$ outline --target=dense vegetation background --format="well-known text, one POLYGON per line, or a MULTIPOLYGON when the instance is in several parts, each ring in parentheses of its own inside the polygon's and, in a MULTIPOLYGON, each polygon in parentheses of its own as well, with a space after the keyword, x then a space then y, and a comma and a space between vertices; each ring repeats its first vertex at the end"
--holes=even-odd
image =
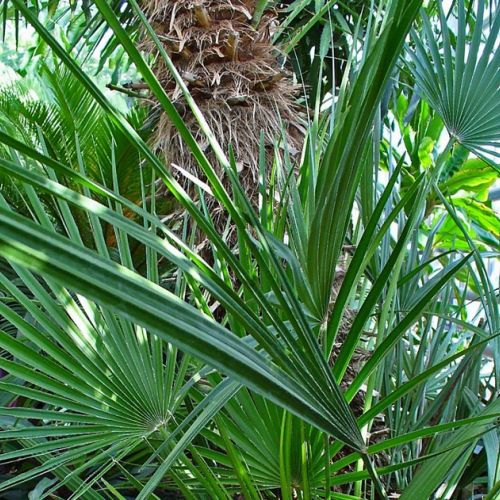
POLYGON ((300 0, 280 2, 269 0, 4 0, 0 2, 2 41, 0 57, 0 490, 1 498, 162 498, 401 499, 498 498, 500 491, 499 399, 500 358, 498 168, 500 132, 499 0, 300 0))

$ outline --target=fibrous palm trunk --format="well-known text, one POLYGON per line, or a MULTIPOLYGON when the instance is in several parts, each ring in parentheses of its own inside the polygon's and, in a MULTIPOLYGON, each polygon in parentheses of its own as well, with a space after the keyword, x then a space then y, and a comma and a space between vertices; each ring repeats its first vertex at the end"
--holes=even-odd
MULTIPOLYGON (((257 0, 143 0, 143 6, 158 36, 222 146, 227 149, 230 143, 234 147, 240 172, 240 179, 250 200, 254 200, 258 185, 258 163, 260 136, 263 131, 266 144, 271 145, 285 133, 288 150, 292 152, 300 145, 300 129, 295 102, 295 88, 288 75, 279 62, 279 49, 272 44, 272 34, 276 21, 276 12, 272 9, 265 10, 258 23, 253 23, 257 0)), ((200 176, 196 163, 167 117, 163 116, 159 121, 155 135, 157 147, 163 151, 169 163, 200 176)), ((156 75, 171 99, 183 113, 183 118, 196 138, 203 143, 204 139, 194 119, 184 102, 183 95, 162 59, 158 58, 154 67, 156 75)), ((357 371, 356 366, 363 354, 358 352, 342 384, 349 385, 357 371)), ((347 317, 331 360, 335 359, 351 321, 347 317)), ((363 399, 360 395, 352 404, 357 415, 362 412, 363 399)), ((154 53, 154 44, 144 42, 147 49, 154 53)), ((218 162, 212 161, 216 169, 218 162)), ((215 160, 210 154, 207 147, 208 156, 215 160)), ((184 174, 178 174, 181 181, 184 174)))
MULTIPOLYGON (((260 138, 263 132, 266 146, 271 146, 285 134, 288 151, 293 153, 301 144, 300 124, 294 97, 296 88, 279 61, 280 53, 271 41, 277 13, 272 9, 265 10, 258 23, 253 22, 257 0, 143 0, 143 5, 151 24, 221 145, 226 151, 231 143, 235 151, 240 178, 249 200, 254 201, 258 187, 260 138)), ((195 161, 166 115, 159 119, 155 136, 155 146, 163 152, 169 165, 176 165, 199 177, 201 173, 198 169, 195 161)), ((204 145, 206 141, 184 100, 182 93, 163 60, 157 57, 154 67, 155 74, 172 101, 181 112, 184 121, 198 141, 204 145)), ((357 351, 341 385, 346 388, 354 378, 365 353, 357 351)), ((348 313, 331 360, 335 361, 351 322, 348 313)), ((352 403, 353 411, 359 416, 363 411, 364 397, 360 393, 352 403)), ((143 46, 154 55, 156 49, 152 43, 144 41, 143 46)), ((218 164, 206 145, 207 154, 217 170, 218 164)), ((173 167, 172 172, 182 181, 186 178, 173 167)))
MULTIPOLYGON (((144 0, 143 5, 152 25, 220 143, 226 152, 230 143, 235 152, 240 179, 251 200, 257 187, 260 134, 264 134, 266 146, 271 146, 285 131, 289 150, 294 151, 299 143, 297 113, 293 103, 294 86, 279 62, 279 53, 271 42, 276 13, 270 9, 265 10, 257 24, 254 19, 257 0, 144 0)), ((168 164, 178 165, 189 172, 200 175, 193 159, 167 117, 161 117, 155 135, 157 147, 165 153, 168 164)), ((184 121, 202 145, 206 142, 189 110, 185 106, 182 94, 162 59, 158 58, 154 67, 156 75, 171 99, 183 115, 184 121)), ((217 170, 217 163, 206 146, 207 153, 217 170)), ((145 41, 146 50, 154 51, 154 47, 145 41)))

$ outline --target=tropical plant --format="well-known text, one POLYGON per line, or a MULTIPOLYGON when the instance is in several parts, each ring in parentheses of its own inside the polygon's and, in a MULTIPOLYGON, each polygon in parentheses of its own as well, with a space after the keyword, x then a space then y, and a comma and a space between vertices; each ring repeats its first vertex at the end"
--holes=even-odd
POLYGON ((495 40, 499 16, 496 3, 458 1, 447 13, 439 1, 421 12, 422 1, 372 0, 369 11, 331 1, 295 1, 283 12, 274 37, 299 66, 308 66, 301 118, 290 111, 297 106, 288 80, 272 47, 271 18, 286 2, 247 1, 63 2, 8 0, 1 7, 5 24, 18 30, 22 19, 33 27, 40 50, 29 63, 36 77, 9 86, 0 101, 0 340, 2 454, 0 458, 1 494, 62 498, 385 498, 394 493, 409 499, 448 498, 478 491, 494 499, 499 487, 498 389, 500 338, 499 292, 487 272, 497 252, 498 219, 486 197, 497 176, 493 160, 499 132, 496 121, 497 65, 495 40), (121 64, 109 86, 125 95, 123 103, 85 68, 108 69, 110 57, 121 64), (491 91, 491 121, 484 108, 474 109, 468 96, 477 86, 491 91), (340 38, 346 57, 341 77, 327 77, 340 38), (138 75, 131 86, 115 80, 131 63, 138 75), (52 29, 58 22, 71 27, 69 38, 52 29), (303 136, 297 139, 289 128, 300 120, 303 136), (242 135, 241 116, 254 127, 248 135, 242 135), (487 9, 491 13, 489 37, 483 36, 487 9), (334 26, 345 29, 342 37, 330 37, 334 26), (241 164, 253 170, 250 184, 241 164))

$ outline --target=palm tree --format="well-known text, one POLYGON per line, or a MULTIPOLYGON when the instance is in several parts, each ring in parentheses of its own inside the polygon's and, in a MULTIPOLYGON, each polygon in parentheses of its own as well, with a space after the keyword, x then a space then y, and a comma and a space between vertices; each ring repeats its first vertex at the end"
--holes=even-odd
MULTIPOLYGON (((115 108, 68 47, 64 47, 25 0, 11 0, 21 15, 32 25, 48 50, 68 69, 81 92, 60 92, 60 109, 49 109, 55 120, 28 119, 31 128, 2 126, 0 221, 0 343, 2 452, 2 492, 47 474, 58 478, 36 486, 58 496, 164 498, 173 489, 188 498, 305 498, 386 497, 386 489, 403 492, 406 499, 427 500, 439 487, 446 499, 466 476, 469 483, 486 469, 494 496, 498 445, 496 426, 500 403, 494 396, 499 377, 482 379, 481 354, 488 344, 498 353, 499 316, 495 290, 485 274, 481 252, 442 189, 460 181, 450 171, 439 184, 449 147, 437 159, 425 157, 423 136, 440 133, 439 118, 421 101, 404 140, 417 151, 415 164, 408 165, 396 142, 381 135, 384 96, 394 91, 398 99, 386 119, 408 127, 404 110, 414 83, 398 87, 394 73, 422 1, 381 0, 360 47, 354 35, 348 73, 334 93, 325 117, 316 101, 299 167, 285 154, 275 154, 276 183, 259 178, 260 210, 256 213, 236 172, 238 168, 215 124, 197 113, 208 104, 240 108, 200 93, 194 83, 211 64, 236 65, 253 61, 232 60, 244 38, 250 48, 271 10, 252 10, 266 3, 233 2, 233 16, 222 17, 240 37, 228 34, 210 61, 209 46, 192 35, 214 27, 221 2, 171 3, 149 5, 150 28, 136 0, 127 2, 143 28, 143 46, 160 53, 151 69, 127 29, 121 1, 94 0, 91 15, 113 33, 106 38, 130 57, 167 120, 175 127, 193 158, 191 180, 230 213, 238 235, 237 253, 213 226, 210 211, 175 179, 169 164, 158 157, 128 115, 115 108), (442 222, 428 228, 424 204, 432 192, 473 254, 433 246, 442 222), (159 213, 154 193, 159 180, 186 210, 181 235, 159 213), (119 136, 135 149, 127 172, 138 170, 139 186, 129 198, 118 176, 119 136), (460 286, 471 277, 487 321, 476 324, 463 315, 467 293, 460 286), (215 256, 211 264, 198 255, 190 229, 193 220, 206 235, 215 256), (192 52, 194 80, 179 44, 184 36, 192 52), (381 414, 387 428, 377 443, 369 436, 381 414), (59 111, 65 116, 64 144, 52 127, 59 111), (178 31, 162 22, 167 16, 175 26, 177 10, 189 20, 178 31), (132 255, 135 244, 144 249, 144 267, 139 270, 132 255), (484 445, 478 464, 467 464, 482 436, 484 445), (337 271, 349 241, 349 262, 340 281, 337 271), (357 346, 369 349, 359 367, 352 367, 357 346), (358 413, 350 406, 364 386, 367 394, 358 413), (389 172, 387 181, 373 181, 381 166, 389 172), (340 388, 353 368, 347 387, 340 388)), ((433 78, 447 89, 462 87, 441 80, 442 70, 428 60, 426 45, 437 61, 431 28, 415 61, 416 87, 430 101, 433 78)), ((454 112, 471 121, 470 102, 458 100, 454 112)), ((334 2, 298 2, 294 5, 313 5, 321 17, 334 2)), ((486 90, 491 69, 471 70, 486 90)), ((326 57, 330 24, 323 32, 319 59, 326 57)), ((483 144, 476 132, 464 141, 463 146, 483 144)), ((201 79, 212 94, 224 84, 201 79)), ((1 123, 17 124, 19 119, 5 115, 1 123)), ((487 143, 496 138, 483 123, 487 143)), ((465 28, 463 4, 459 13, 461 31, 465 28)), ((271 82, 272 95, 284 79, 271 82)), ((446 97, 440 111, 453 101, 446 97)))

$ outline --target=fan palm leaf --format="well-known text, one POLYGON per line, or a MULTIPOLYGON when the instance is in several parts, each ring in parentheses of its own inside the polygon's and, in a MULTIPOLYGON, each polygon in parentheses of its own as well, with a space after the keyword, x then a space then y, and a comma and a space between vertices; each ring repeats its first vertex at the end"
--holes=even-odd
POLYGON ((442 2, 436 2, 438 7, 442 38, 439 43, 436 39, 431 21, 426 13, 422 11, 423 25, 423 36, 413 30, 411 35, 416 49, 410 51, 417 87, 422 95, 439 114, 444 122, 451 137, 479 156, 499 158, 500 136, 500 53, 498 49, 498 36, 500 28, 500 12, 494 8, 488 26, 485 17, 485 0, 479 0, 475 19, 467 19, 465 1, 457 1, 458 19, 456 35, 452 37, 452 30, 443 9, 442 2))
MULTIPOLYGON (((0 304, 0 315, 18 331, 18 339, 2 331, 0 338, 0 345, 13 356, 15 360, 1 359, 0 366, 16 379, 0 382, 2 389, 17 398, 28 398, 48 406, 48 409, 15 407, 3 408, 0 413, 20 419, 18 424, 2 433, 3 439, 34 440, 33 444, 2 455, 2 462, 9 463, 27 457, 45 457, 41 465, 2 483, 1 488, 5 489, 37 476, 62 465, 71 464, 77 466, 59 485, 83 473, 94 464, 112 464, 112 457, 126 455, 138 448, 142 448, 147 440, 155 440, 173 423, 186 391, 179 383, 184 377, 189 366, 187 358, 177 366, 176 351, 160 341, 146 338, 145 332, 126 322, 117 319, 82 297, 77 297, 52 281, 40 282, 29 271, 13 266, 22 283, 35 295, 28 296, 2 274, 0 286, 18 302, 35 322, 36 327, 4 304, 0 304)), ((99 473, 88 485, 99 478, 99 473)))

